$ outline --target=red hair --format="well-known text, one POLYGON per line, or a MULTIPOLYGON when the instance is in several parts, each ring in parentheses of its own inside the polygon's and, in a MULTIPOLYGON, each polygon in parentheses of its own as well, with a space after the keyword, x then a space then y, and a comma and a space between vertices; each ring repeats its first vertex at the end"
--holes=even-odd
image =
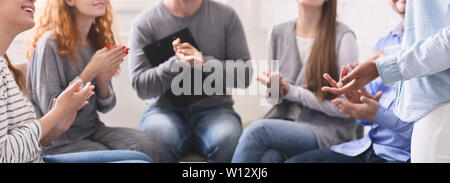
MULTIPOLYGON (((36 49, 37 43, 44 34, 49 31, 53 31, 55 36, 50 39, 56 40, 59 44, 58 54, 67 56, 72 61, 76 61, 73 54, 77 52, 76 44, 80 42, 80 35, 76 26, 75 9, 71 7, 63 0, 47 0, 43 9, 38 16, 38 24, 32 33, 31 46, 27 52, 27 58, 31 59, 32 52, 36 49)), ((113 14, 112 7, 109 0, 106 6, 106 12, 104 16, 98 17, 95 20, 88 34, 88 39, 96 50, 100 49, 108 45, 116 45, 115 37, 112 29, 113 19, 113 14)))

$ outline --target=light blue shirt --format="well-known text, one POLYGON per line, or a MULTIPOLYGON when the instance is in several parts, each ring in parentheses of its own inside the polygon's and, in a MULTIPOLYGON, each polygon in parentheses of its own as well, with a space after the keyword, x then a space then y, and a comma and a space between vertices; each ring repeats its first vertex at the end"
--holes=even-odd
MULTIPOLYGON (((396 95, 397 85, 390 87, 384 85, 380 77, 366 86, 367 91, 373 95, 375 95, 378 91, 382 91, 383 95, 379 102, 381 106, 377 112, 374 122, 372 122, 357 120, 360 124, 372 127, 368 134, 362 139, 330 147, 332 151, 354 157, 360 155, 372 146, 376 155, 388 161, 405 162, 410 159, 410 148, 412 131, 415 123, 407 123, 397 118, 392 111, 394 106, 394 102, 396 95)), ((402 26, 400 23, 396 28, 383 38, 379 40, 375 47, 375 51, 381 50, 390 47, 401 44, 402 38, 402 26)))
POLYGON ((404 32, 404 39, 400 50, 396 51, 388 51, 385 57, 378 59, 376 63, 379 74, 384 84, 390 86, 398 81, 398 89, 394 107, 394 112, 398 117, 404 121, 416 121, 435 109, 450 102, 450 16, 450 0, 408 0, 407 7, 404 32))

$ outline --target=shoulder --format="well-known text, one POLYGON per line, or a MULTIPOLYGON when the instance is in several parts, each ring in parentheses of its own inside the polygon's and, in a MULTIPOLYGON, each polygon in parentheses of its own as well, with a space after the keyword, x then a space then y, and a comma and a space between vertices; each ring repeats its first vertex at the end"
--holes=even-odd
POLYGON ((157 24, 162 21, 164 17, 162 9, 163 8, 162 1, 160 2, 148 9, 140 13, 134 18, 132 23, 134 27, 137 27, 150 26, 152 22, 157 24))
POLYGON ((274 42, 278 42, 279 40, 283 41, 287 41, 288 39, 292 39, 292 35, 294 34, 295 22, 295 20, 291 20, 291 21, 284 22, 273 26, 269 32, 271 39, 270 41, 274 42))
POLYGON ((56 36, 53 31, 49 31, 45 33, 44 33, 42 37, 40 38, 39 39, 36 46, 36 51, 43 50, 41 49, 46 49, 57 50, 59 46, 59 44, 56 40, 56 36))
POLYGON ((274 25, 272 29, 272 33, 275 34, 288 33, 286 32, 292 33, 293 29, 294 31, 295 23, 295 19, 293 20, 288 21, 278 24, 274 25))
POLYGON ((336 35, 337 33, 338 37, 342 37, 346 35, 351 35, 355 37, 356 39, 356 34, 354 32, 350 27, 343 23, 339 22, 337 22, 336 27, 336 35))
POLYGON ((207 9, 208 9, 212 12, 213 12, 229 16, 233 16, 237 15, 237 14, 234 9, 230 6, 221 2, 209 0, 203 0, 206 2, 204 2, 207 9))

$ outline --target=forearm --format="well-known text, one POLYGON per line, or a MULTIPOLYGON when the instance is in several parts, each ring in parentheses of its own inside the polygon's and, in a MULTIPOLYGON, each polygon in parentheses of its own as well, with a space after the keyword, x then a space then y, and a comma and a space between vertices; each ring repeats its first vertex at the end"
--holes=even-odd
POLYGON ((285 97, 285 99, 291 101, 299 103, 306 107, 322 112, 330 116, 344 118, 349 118, 349 116, 341 112, 340 112, 339 108, 334 105, 330 101, 326 100, 320 103, 312 92, 304 88, 296 86, 290 85, 288 93, 285 97))
POLYGON ((131 82, 133 87, 136 91, 138 95, 141 99, 149 99, 155 97, 161 96, 170 89, 172 79, 181 72, 171 72, 172 64, 177 63, 181 64, 175 56, 167 61, 160 65, 156 67, 152 67, 147 63, 143 63, 147 60, 133 60, 130 62, 131 74, 131 82))
POLYGON ((85 84, 94 80, 97 75, 96 71, 91 69, 92 68, 88 66, 90 65, 87 65, 84 70, 83 70, 79 76, 80 80, 81 78, 84 84, 85 84))
POLYGON ((40 119, 39 118, 39 122, 41 126, 41 134, 40 143, 42 146, 46 146, 49 144, 61 134, 63 133, 57 128, 56 127, 58 121, 61 120, 61 115, 56 112, 52 110, 44 116, 40 119))
POLYGON ((97 79, 96 85, 97 83, 96 89, 96 93, 97 97, 101 100, 104 100, 110 98, 111 95, 110 90, 109 82, 107 81, 100 81, 97 79))
POLYGON ((396 82, 430 75, 447 70, 450 66, 450 62, 448 62, 448 58, 450 58, 450 27, 446 27, 437 34, 425 40, 419 41, 414 44, 410 47, 398 52, 398 53, 386 56, 381 58, 376 61, 377 69, 381 78, 386 85, 391 85, 396 82))

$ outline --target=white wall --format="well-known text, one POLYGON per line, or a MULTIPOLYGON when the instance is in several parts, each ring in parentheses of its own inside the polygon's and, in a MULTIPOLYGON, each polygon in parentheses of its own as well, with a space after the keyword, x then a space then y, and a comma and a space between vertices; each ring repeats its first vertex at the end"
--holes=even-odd
MULTIPOLYGON (((399 22, 399 18, 394 14, 388 5, 388 0, 340 0, 338 10, 340 20, 349 26, 356 32, 360 49, 360 61, 369 56, 377 40, 384 35, 399 22)), ((252 56, 256 60, 265 59, 266 55, 265 51, 266 33, 271 26, 296 17, 297 12, 295 0, 219 0, 232 6, 240 16, 245 28, 252 56)), ((129 80, 129 72, 127 64, 123 63, 122 72, 118 78, 114 78, 113 82, 118 100, 117 106, 112 111, 105 115, 100 116, 108 125, 138 128, 140 117, 146 108, 145 104, 138 98, 132 89, 129 80)), ((159 0, 112 0, 116 13, 117 26, 119 30, 120 39, 121 43, 126 44, 129 30, 133 18, 141 11, 149 8, 159 0)), ((262 116, 267 107, 261 107, 259 100, 261 96, 251 96, 249 97, 235 96, 236 103, 235 108, 242 117, 244 122, 256 120, 262 116)), ((20 63, 25 62, 25 56, 24 33, 18 37, 9 50, 8 53, 15 63, 20 63)))

